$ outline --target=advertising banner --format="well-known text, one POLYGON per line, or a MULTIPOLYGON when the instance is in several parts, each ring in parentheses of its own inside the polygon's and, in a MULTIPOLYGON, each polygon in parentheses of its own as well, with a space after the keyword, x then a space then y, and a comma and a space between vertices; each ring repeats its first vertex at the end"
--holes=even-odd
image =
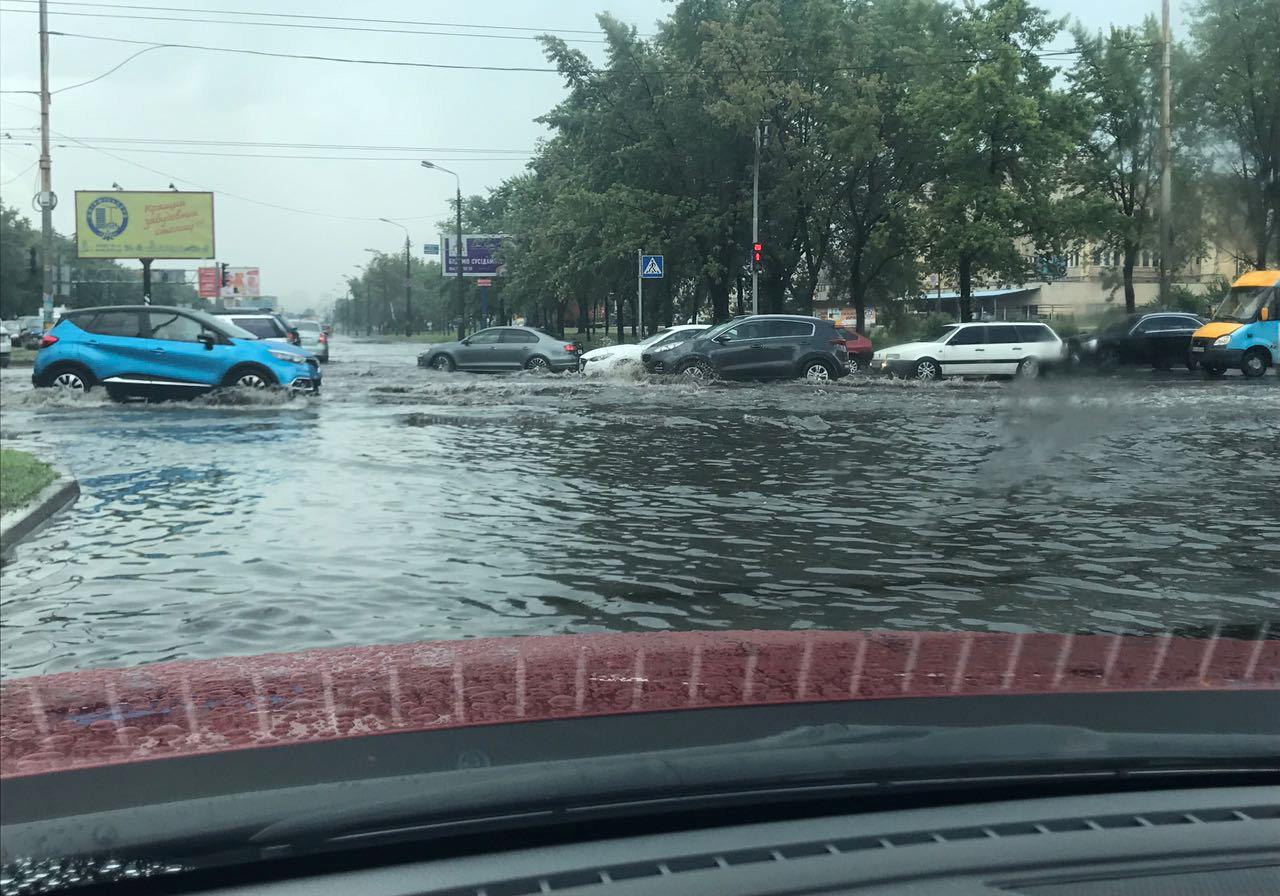
POLYGON ((75 191, 77 253, 80 258, 108 258, 199 259, 215 257, 214 234, 213 194, 208 192, 156 191, 152 192, 107 190, 103 191, 75 191))
POLYGON ((228 268, 228 282, 226 286, 222 286, 220 294, 222 298, 245 297, 257 297, 261 295, 260 288, 260 273, 257 267, 228 268))
MULTIPOLYGON (((462 277, 496 277, 503 274, 503 267, 497 259, 506 237, 500 234, 463 234, 462 277)), ((458 264, 458 251, 456 245, 456 237, 441 235, 441 243, 444 253, 443 275, 448 276, 457 276, 458 264)))
POLYGON ((220 282, 219 270, 214 267, 199 267, 198 272, 198 295, 202 298, 217 298, 220 294, 220 282))

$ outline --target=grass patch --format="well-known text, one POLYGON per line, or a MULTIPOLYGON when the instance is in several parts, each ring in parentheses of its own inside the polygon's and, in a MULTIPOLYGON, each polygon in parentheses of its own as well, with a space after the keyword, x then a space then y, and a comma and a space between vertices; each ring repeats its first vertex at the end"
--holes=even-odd
POLYGON ((0 451, 0 511, 7 512, 21 507, 30 502, 37 494, 54 480, 56 475, 51 467, 26 452, 6 449, 0 451))

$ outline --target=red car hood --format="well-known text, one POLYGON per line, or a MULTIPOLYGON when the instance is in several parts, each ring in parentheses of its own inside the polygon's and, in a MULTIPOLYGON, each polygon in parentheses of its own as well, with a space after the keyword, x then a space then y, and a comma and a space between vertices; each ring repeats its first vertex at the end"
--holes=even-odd
POLYGON ((118 670, 93 670, 8 680, 0 688, 0 778, 215 752, 389 733, 586 716, 717 707, 898 698, 1115 691, 1280 689, 1280 641, 1132 636, 974 633, 834 632, 829 631, 619 634, 505 638, 316 650, 254 657, 166 663, 118 670))

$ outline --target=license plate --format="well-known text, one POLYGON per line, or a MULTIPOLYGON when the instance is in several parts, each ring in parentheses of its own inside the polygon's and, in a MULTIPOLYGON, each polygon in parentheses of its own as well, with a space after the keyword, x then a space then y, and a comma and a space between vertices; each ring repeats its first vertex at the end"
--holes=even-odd
POLYGON ((1191 349, 1192 352, 1204 352, 1205 348, 1202 346, 1193 346, 1191 349))

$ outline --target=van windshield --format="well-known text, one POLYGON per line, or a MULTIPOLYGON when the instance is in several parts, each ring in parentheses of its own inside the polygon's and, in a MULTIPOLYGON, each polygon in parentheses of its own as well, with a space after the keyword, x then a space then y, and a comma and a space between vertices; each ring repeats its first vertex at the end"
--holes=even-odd
POLYGON ((1218 308, 1214 315, 1213 320, 1247 323, 1254 321, 1262 306, 1269 298, 1274 287, 1266 286, 1262 287, 1233 287, 1218 308))

